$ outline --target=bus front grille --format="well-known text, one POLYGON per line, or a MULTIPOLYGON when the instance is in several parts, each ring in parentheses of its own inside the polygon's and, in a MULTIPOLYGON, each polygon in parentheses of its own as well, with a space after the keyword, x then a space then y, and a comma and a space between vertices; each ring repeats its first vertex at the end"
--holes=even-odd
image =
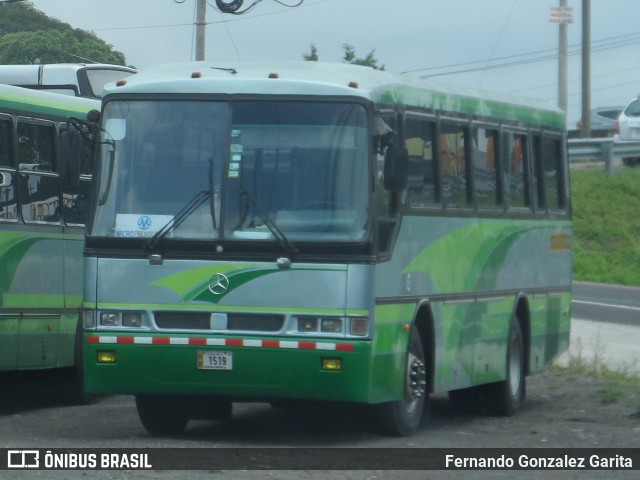
POLYGON ((155 312, 154 315, 156 326, 161 329, 174 329, 197 330, 209 330, 211 327, 211 315, 207 312, 155 312))
POLYGON ((285 322, 285 317, 282 315, 245 313, 212 314, 208 312, 189 312, 171 311, 165 312, 159 311, 154 313, 155 324, 159 329, 198 330, 228 331, 245 332, 278 332, 282 330, 285 322))

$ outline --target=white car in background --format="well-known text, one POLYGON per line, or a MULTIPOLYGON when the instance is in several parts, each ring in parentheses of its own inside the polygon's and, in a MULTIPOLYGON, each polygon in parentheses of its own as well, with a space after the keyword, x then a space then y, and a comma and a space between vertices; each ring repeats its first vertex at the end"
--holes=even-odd
POLYGON ((640 141, 640 98, 636 98, 630 102, 620 114, 617 121, 617 125, 618 139, 621 141, 640 141))
MULTIPOLYGON (((640 142, 640 96, 630 102, 620 114, 616 122, 616 134, 613 141, 620 142, 631 141, 640 142)), ((623 163, 628 166, 640 166, 640 157, 623 157, 623 163)))

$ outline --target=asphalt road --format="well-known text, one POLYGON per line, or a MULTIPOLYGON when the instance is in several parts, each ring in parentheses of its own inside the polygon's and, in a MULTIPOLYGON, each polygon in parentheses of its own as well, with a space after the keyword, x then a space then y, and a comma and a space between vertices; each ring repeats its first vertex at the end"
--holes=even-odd
POLYGON ((640 288, 580 282, 575 282, 573 292, 571 343, 569 351, 558 362, 565 365, 571 358, 581 357, 584 361, 604 364, 611 368, 636 373, 640 372, 640 288))
POLYGON ((574 282, 573 289, 573 319, 577 319, 620 324, 640 327, 640 288, 623 286, 581 282, 574 282))

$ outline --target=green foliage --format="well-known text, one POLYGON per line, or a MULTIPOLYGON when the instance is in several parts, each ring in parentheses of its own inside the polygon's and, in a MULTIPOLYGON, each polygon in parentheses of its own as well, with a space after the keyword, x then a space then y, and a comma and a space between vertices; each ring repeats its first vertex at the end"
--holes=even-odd
POLYGON ((310 49, 310 53, 306 54, 302 54, 304 60, 307 61, 318 61, 319 57, 317 47, 313 44, 311 44, 310 49))
POLYGON ((583 346, 579 337, 572 345, 567 358, 566 365, 554 365, 553 369, 565 371, 582 376, 597 377, 605 380, 606 384, 598 392, 601 403, 606 404, 617 403, 627 391, 633 392, 633 407, 639 406, 637 393, 640 386, 640 371, 636 360, 620 365, 610 367, 605 360, 605 346, 601 343, 599 334, 592 352, 588 358, 583 355, 583 346))
POLYGON ((610 175, 597 171, 577 171, 572 173, 573 216, 574 224, 574 279, 577 280, 640 286, 640 196, 637 192, 640 188, 640 169, 626 169, 620 173, 610 175))
MULTIPOLYGON (((379 66, 377 58, 375 56, 375 49, 371 50, 365 57, 358 57, 353 46, 347 44, 343 44, 344 55, 343 59, 347 63, 372 67, 373 69, 385 70, 385 65, 379 66)), ((305 61, 318 61, 319 57, 317 47, 313 44, 311 44, 309 53, 303 53, 302 56, 305 61)))
POLYGON ((71 31, 48 30, 33 32, 20 32, 6 35, 0 38, 0 64, 35 64, 77 62, 87 59, 93 62, 124 65, 124 56, 118 52, 114 52, 108 45, 98 40, 88 37, 82 42, 71 31))
POLYGON ((375 69, 384 70, 386 66, 378 66, 378 61, 375 55, 375 49, 371 50, 366 56, 361 58, 357 57, 354 47, 348 44, 343 44, 344 56, 344 60, 348 63, 367 66, 371 67, 375 69))
POLYGON ((0 6, 0 64, 32 64, 78 62, 82 61, 126 65, 125 57, 91 32, 79 29, 73 29, 70 25, 50 18, 37 10, 29 3, 23 3, 7 4, 0 6))
POLYGON ((34 8, 30 2, 21 2, 19 3, 11 3, 0 5, 0 37, 12 33, 28 31, 34 31, 54 29, 67 29, 72 30, 71 26, 49 17, 34 8))

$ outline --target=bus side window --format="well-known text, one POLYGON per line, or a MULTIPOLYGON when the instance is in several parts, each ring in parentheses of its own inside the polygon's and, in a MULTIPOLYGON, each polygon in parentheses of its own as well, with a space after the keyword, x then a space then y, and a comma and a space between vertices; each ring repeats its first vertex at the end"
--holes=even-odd
POLYGON ((534 212, 543 212, 546 210, 546 206, 544 190, 544 171, 542 153, 542 138, 540 134, 535 134, 532 138, 532 163, 531 167, 532 173, 532 200, 534 212))
POLYGON ((13 167, 13 144, 12 125, 10 119, 0 119, 0 167, 13 167))
POLYGON ((442 122, 439 138, 439 159, 440 163, 439 168, 442 177, 442 194, 445 204, 450 207, 464 207, 469 205, 469 200, 467 196, 466 150, 467 144, 467 129, 464 125, 442 122))
POLYGON ((522 208, 530 205, 527 197, 525 169, 526 136, 521 134, 506 131, 503 135, 503 150, 501 170, 502 170, 503 190, 506 203, 509 208, 522 208))
POLYGON ((562 155, 562 142, 561 138, 553 136, 543 135, 542 140, 542 151, 544 184, 544 195, 548 209, 551 211, 557 211, 565 208, 564 181, 561 167, 562 155))
POLYGON ((11 120, 2 118, 0 121, 0 220, 10 220, 15 221, 17 218, 17 210, 15 190, 16 173, 13 164, 14 151, 13 144, 13 132, 11 120))
POLYGON ((434 140, 436 136, 436 123, 425 119, 407 118, 405 124, 405 145, 408 151, 409 159, 408 198, 411 207, 421 207, 434 205, 439 199, 436 164, 434 160, 434 140))
POLYGON ((20 175, 20 191, 21 211, 24 221, 28 223, 37 222, 59 223, 60 217, 59 179, 55 171, 55 129, 53 125, 19 121, 17 129, 18 139, 18 156, 20 175))
POLYGON ((497 129, 493 129, 481 127, 476 127, 474 131, 473 146, 473 164, 475 195, 476 205, 481 209, 495 209, 498 205, 497 179, 496 164, 496 149, 499 143, 498 138, 499 133, 497 129))

